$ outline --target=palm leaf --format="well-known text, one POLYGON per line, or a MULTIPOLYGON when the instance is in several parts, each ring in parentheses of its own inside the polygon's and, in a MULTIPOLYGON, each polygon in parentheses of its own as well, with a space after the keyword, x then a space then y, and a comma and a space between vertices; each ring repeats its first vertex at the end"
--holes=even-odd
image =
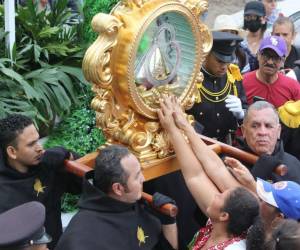
POLYGON ((52 36, 52 35, 56 35, 60 30, 60 28, 56 26, 52 27, 49 26, 45 27, 38 33, 38 38, 48 38, 52 36))
POLYGON ((13 70, 8 68, 0 68, 0 72, 1 72, 5 75, 12 79, 16 80, 22 87, 25 92, 28 99, 34 99, 39 100, 40 98, 38 94, 24 78, 19 74, 13 70))
POLYGON ((81 68, 73 67, 62 65, 56 65, 56 67, 66 73, 71 75, 76 78, 82 83, 86 84, 87 85, 89 84, 86 80, 83 75, 82 69, 81 68))
POLYGON ((78 100, 78 99, 74 90, 74 86, 72 81, 70 77, 65 73, 59 70, 57 76, 59 81, 66 90, 67 90, 68 94, 75 104, 78 100))

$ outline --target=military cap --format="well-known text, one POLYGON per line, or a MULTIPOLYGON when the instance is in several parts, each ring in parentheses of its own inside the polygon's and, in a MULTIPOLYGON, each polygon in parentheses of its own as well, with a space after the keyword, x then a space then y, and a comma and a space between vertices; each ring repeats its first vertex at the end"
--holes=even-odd
POLYGON ((235 51, 239 42, 243 40, 240 36, 227 32, 212 31, 213 39, 212 53, 220 60, 223 62, 229 63, 235 60, 235 51))
POLYGON ((16 207, 9 210, 1 214, 0 215, 0 226, 1 230, 0 237, 0 250, 5 249, 17 249, 33 245, 46 244, 51 242, 51 238, 45 231, 44 225, 45 217, 45 208, 40 202, 32 201, 16 207))

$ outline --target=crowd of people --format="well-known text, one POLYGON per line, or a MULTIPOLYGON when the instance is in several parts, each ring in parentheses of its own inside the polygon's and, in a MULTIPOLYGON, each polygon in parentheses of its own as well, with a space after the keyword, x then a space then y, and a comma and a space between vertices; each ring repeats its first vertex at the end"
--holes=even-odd
POLYGON ((77 154, 61 147, 44 150, 39 141, 39 134, 31 119, 17 113, 0 120, 0 249, 21 249, 32 250, 55 249, 59 250, 134 249, 217 249, 232 250, 237 249, 260 250, 300 249, 300 160, 300 85, 298 81, 300 77, 300 50, 293 45, 295 29, 292 21, 276 9, 276 0, 249 1, 245 6, 243 29, 228 15, 219 15, 212 30, 213 45, 202 66, 203 82, 197 84, 196 103, 187 113, 194 116, 195 123, 189 124, 176 96, 162 96, 160 103, 161 108, 157 111, 161 125, 166 132, 173 147, 181 170, 145 183, 139 160, 125 147, 114 145, 105 147, 96 158, 94 170, 87 173, 82 179, 66 171, 64 167, 65 160, 78 158, 77 154), (201 140, 200 133, 257 155, 259 159, 252 165, 227 156, 221 158, 201 140), (61 219, 61 197, 66 192, 82 195, 78 204, 79 210, 63 233, 61 219), (167 203, 177 204, 179 212, 176 218, 156 210, 167 203), (141 200, 143 190, 153 194, 153 204, 141 200), (286 172, 279 174, 277 170, 283 166, 286 172))

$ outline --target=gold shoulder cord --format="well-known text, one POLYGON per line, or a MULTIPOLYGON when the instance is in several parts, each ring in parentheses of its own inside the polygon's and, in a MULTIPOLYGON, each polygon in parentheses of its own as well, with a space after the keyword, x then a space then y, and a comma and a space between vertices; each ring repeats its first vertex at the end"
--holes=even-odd
POLYGON ((197 83, 196 85, 198 90, 198 94, 196 98, 196 103, 200 103, 201 101, 201 95, 202 95, 208 100, 211 102, 216 103, 224 101, 230 93, 231 92, 231 88, 233 87, 233 91, 235 96, 238 96, 238 93, 236 85, 236 81, 238 81, 242 80, 242 76, 239 69, 237 65, 233 64, 228 65, 227 76, 227 81, 224 87, 221 91, 217 92, 212 92, 205 88, 202 84, 203 83, 197 83), (227 93, 223 98, 219 98, 224 95, 226 92, 227 93))

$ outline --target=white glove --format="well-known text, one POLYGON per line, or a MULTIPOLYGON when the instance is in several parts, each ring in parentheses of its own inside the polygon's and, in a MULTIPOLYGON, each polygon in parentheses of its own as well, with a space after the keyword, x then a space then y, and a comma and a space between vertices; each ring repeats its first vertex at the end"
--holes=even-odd
POLYGON ((233 95, 228 95, 226 99, 225 100, 226 105, 225 103, 226 108, 228 108, 233 114, 237 119, 243 119, 244 117, 244 110, 242 109, 242 105, 241 101, 237 96, 233 95))

